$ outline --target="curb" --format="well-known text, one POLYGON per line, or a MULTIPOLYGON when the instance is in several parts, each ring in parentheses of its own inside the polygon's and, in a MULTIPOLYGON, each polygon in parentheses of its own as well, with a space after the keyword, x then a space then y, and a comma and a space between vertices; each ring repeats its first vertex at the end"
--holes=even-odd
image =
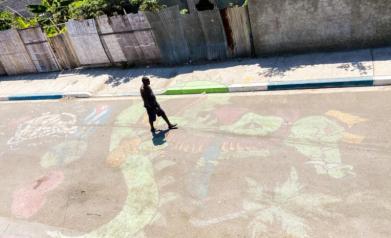
MULTIPOLYGON (((285 90, 308 89, 334 88, 351 87, 385 86, 391 85, 391 76, 367 76, 365 77, 337 78, 333 79, 307 80, 303 80, 283 82, 255 83, 257 84, 234 84, 227 86, 200 87, 182 88, 169 88, 165 91, 161 90, 156 91, 156 95, 174 95, 197 94, 201 94, 246 92, 269 91, 285 90)), ((90 98, 119 97, 138 96, 138 93, 125 93, 114 95, 110 94, 98 95, 94 95, 91 93, 86 91, 84 92, 54 93, 19 94, 8 96, 0 96, 0 101, 12 101, 35 100, 49 100, 67 98, 90 98)))
POLYGON ((263 91, 267 91, 268 89, 268 83, 260 83, 258 84, 244 85, 238 84, 234 84, 229 86, 229 92, 246 92, 263 91))
POLYGON ((229 87, 225 86, 221 86, 223 87, 210 87, 190 88, 170 88, 163 93, 161 94, 164 95, 175 95, 194 94, 199 94, 208 93, 206 94, 213 93, 226 93, 230 92, 229 87))
POLYGON ((373 80, 374 80, 374 86, 384 86, 391 85, 391 76, 375 76, 373 80))
POLYGON ((68 93, 64 93, 63 97, 81 98, 89 98, 93 96, 92 93, 88 92, 72 92, 68 93))
POLYGON ((72 92, 68 93, 42 93, 24 94, 20 94, 0 97, 0 101, 19 101, 38 100, 51 100, 60 99, 68 97, 75 98, 88 98, 92 97, 92 94, 88 92, 72 92))
POLYGON ((293 81, 285 82, 272 82, 268 84, 268 91, 281 90, 309 89, 326 88, 330 88, 353 87, 358 87, 373 86, 373 77, 356 77, 354 78, 340 78, 332 79, 310 80, 293 81))
POLYGON ((283 82, 271 82, 267 83, 247 84, 236 84, 230 85, 226 87, 216 88, 191 88, 187 89, 183 88, 172 88, 167 90, 163 95, 176 95, 189 94, 212 93, 240 92, 272 91, 283 90, 311 89, 332 88, 354 87, 358 87, 381 86, 391 85, 391 76, 380 76, 376 77, 368 76, 363 77, 339 78, 330 79, 310 80, 302 80, 283 82))

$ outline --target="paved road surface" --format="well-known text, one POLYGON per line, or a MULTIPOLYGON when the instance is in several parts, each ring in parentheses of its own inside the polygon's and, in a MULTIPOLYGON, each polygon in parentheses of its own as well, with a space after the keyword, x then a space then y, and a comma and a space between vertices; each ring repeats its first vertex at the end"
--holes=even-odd
MULTIPOLYGON (((147 119, 140 100, 130 99, 2 103, 0 109, 0 238, 71 237, 95 238, 214 237, 292 237, 296 238, 315 237, 333 238, 338 237, 391 237, 391 134, 391 88, 306 91, 249 94, 235 94, 164 97, 159 98, 163 107, 175 122, 179 123, 181 129, 168 132, 162 131, 154 137, 149 133, 147 119)), ((160 123, 159 128, 164 129, 165 125, 160 123)))

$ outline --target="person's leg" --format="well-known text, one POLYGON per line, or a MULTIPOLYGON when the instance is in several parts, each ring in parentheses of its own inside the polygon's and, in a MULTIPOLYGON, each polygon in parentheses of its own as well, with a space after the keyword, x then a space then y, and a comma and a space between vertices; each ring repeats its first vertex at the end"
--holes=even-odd
POLYGON ((163 120, 164 119, 168 126, 171 126, 171 123, 168 118, 166 114, 163 112, 161 116, 162 116, 163 120))
POLYGON ((162 117, 167 124, 170 129, 176 128, 177 125, 176 124, 172 124, 169 120, 165 112, 160 107, 158 110, 158 115, 162 117))
POLYGON ((156 130, 154 127, 154 122, 151 120, 149 120, 151 131, 151 132, 155 132, 156 130))
POLYGON ((154 127, 154 121, 156 121, 156 112, 153 110, 149 108, 147 108, 148 118, 149 116, 149 122, 151 130, 151 132, 155 132, 157 130, 154 127))

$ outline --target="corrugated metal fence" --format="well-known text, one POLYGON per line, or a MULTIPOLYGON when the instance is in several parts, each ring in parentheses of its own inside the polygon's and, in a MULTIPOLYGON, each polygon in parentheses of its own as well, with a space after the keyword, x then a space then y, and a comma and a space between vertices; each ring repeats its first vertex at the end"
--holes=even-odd
POLYGON ((146 20, 145 16, 142 14, 130 14, 123 16, 115 16, 111 17, 103 16, 97 18, 99 33, 104 47, 110 59, 110 61, 114 63, 127 62, 131 64, 140 64, 145 63, 158 62, 160 58, 159 50, 155 42, 151 31, 151 27, 146 20))
POLYGON ((7 74, 6 73, 6 72, 2 64, 1 63, 0 61, 0 76, 3 75, 7 74))
POLYGON ((68 32, 65 33, 57 35, 54 37, 49 38, 50 45, 51 45, 53 50, 62 69, 69 69, 76 68, 80 66, 80 63, 78 59, 69 37, 68 32))
POLYGON ((35 27, 26 29, 19 30, 19 34, 33 62, 38 72, 42 72, 59 71, 59 66, 57 60, 49 44, 45 35, 39 27, 35 27))
POLYGON ((99 35, 97 30, 96 23, 94 19, 87 19, 89 20, 79 21, 72 20, 66 23, 67 28, 69 33, 69 37, 81 65, 85 66, 92 65, 105 65, 110 63, 109 58, 103 46, 99 35))
POLYGON ((5 72, 9 75, 21 74, 26 73, 33 73, 38 72, 34 64, 31 59, 29 54, 17 30, 11 29, 12 30, 0 31, 0 60, 4 68, 5 72))
POLYGON ((250 29, 248 19, 247 8, 234 8, 227 10, 218 10, 216 6, 213 10, 197 11, 195 4, 196 0, 186 0, 189 7, 189 14, 181 14, 178 5, 166 8, 156 13, 149 12, 119 16, 101 16, 96 19, 91 19, 80 21, 71 20, 66 23, 67 32, 48 39, 39 27, 35 27, 22 30, 10 30, 0 32, 0 74, 16 74, 54 71, 64 69, 70 69, 82 66, 100 66, 125 63, 131 65, 158 63, 167 64, 179 64, 191 61, 214 60, 221 60, 228 57, 245 56, 251 56, 250 29))

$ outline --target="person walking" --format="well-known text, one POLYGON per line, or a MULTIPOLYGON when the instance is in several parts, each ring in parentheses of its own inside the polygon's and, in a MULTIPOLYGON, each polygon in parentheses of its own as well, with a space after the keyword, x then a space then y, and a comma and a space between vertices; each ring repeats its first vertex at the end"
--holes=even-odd
POLYGON ((157 132, 156 131, 154 124, 157 118, 157 116, 163 118, 167 124, 169 129, 177 129, 177 124, 172 124, 169 120, 165 112, 160 106, 156 99, 156 97, 153 92, 151 87, 150 86, 150 79, 147 77, 143 77, 142 80, 142 85, 140 89, 140 93, 142 98, 144 102, 144 107, 145 107, 148 114, 151 131, 153 133, 157 132))

